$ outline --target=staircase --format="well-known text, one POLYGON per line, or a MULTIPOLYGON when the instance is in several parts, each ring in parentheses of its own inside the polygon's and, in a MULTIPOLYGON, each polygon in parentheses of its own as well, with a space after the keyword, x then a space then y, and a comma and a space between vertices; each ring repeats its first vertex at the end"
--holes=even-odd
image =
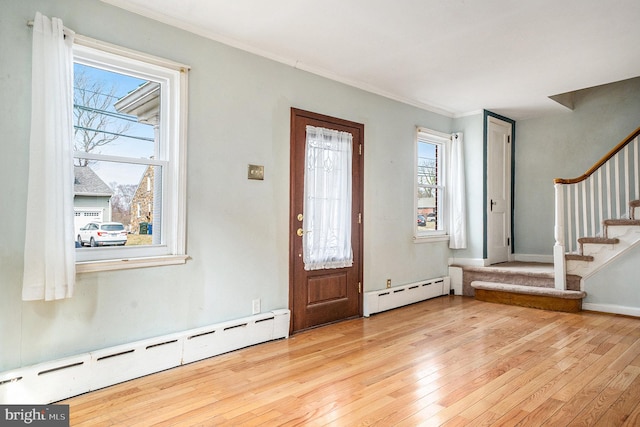
POLYGON ((476 300, 565 312, 576 312, 581 310, 581 303, 586 294, 580 290, 580 283, 581 277, 571 274, 567 276, 567 290, 558 290, 554 288, 554 271, 553 264, 522 262, 508 262, 484 267, 460 266, 462 269, 463 295, 474 296, 476 300))
POLYGON ((582 237, 577 239, 577 251, 564 254, 566 266, 565 289, 555 289, 554 264, 518 263, 499 264, 488 267, 465 267, 463 273, 463 288, 467 295, 474 295, 476 300, 565 312, 577 312, 582 310, 582 300, 588 295, 581 288, 581 280, 592 275, 609 264, 618 256, 640 243, 640 219, 636 219, 640 214, 640 200, 629 201, 629 218, 615 219, 607 219, 602 222, 602 236, 582 237))
POLYGON ((554 251, 555 289, 566 289, 566 273, 578 275, 586 279, 607 265, 616 258, 640 242, 640 221, 636 220, 637 210, 640 206, 640 157, 639 142, 640 128, 638 128, 580 177, 569 179, 558 178, 554 180, 555 186, 555 240, 554 251))
POLYGON ((607 265, 618 256, 622 254, 629 249, 640 243, 640 220, 636 218, 636 208, 640 207, 640 200, 629 201, 629 218, 615 219, 607 219, 603 221, 601 236, 587 237, 578 238, 578 248, 577 252, 565 254, 566 268, 567 274, 578 275, 582 277, 588 277, 607 265))
POLYGON ((640 218, 640 186, 640 151, 639 144, 640 128, 638 128, 580 177, 571 179, 558 178, 554 180, 556 205, 554 234, 555 238, 552 283, 541 284, 529 279, 517 284, 508 274, 498 275, 491 280, 486 280, 481 275, 473 280, 474 273, 467 268, 463 268, 463 294, 475 294, 476 299, 560 311, 580 311, 583 298, 587 297, 584 287, 584 280, 611 264, 613 260, 640 244, 640 218))

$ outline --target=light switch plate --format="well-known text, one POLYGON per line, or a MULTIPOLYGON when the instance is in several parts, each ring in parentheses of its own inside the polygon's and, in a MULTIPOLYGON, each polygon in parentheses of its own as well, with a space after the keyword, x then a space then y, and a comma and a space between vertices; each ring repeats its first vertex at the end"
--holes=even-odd
POLYGON ((248 179, 257 180, 264 180, 264 166, 260 165, 253 165, 249 164, 248 167, 248 179))

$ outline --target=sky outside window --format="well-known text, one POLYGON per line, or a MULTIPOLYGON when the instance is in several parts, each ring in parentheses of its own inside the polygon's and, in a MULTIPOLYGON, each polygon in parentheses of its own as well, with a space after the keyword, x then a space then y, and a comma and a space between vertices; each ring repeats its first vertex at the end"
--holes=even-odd
MULTIPOLYGON (((92 129, 91 133, 96 138, 109 135, 116 138, 106 144, 90 150, 92 153, 137 158, 152 158, 154 151, 154 130, 152 125, 138 123, 137 117, 123 114, 116 111, 114 105, 119 99, 144 84, 145 80, 122 74, 96 68, 76 63, 74 67, 75 79, 75 100, 81 99, 88 100, 84 105, 75 105, 74 110, 83 109, 84 114, 91 115, 95 118, 84 124, 83 128, 92 129)), ((129 185, 138 185, 142 176, 141 168, 132 167, 128 165, 110 162, 96 162, 90 161, 89 165, 102 180, 110 186, 114 183, 129 185)), ((75 138, 78 143, 85 137, 82 130, 77 130, 75 138)), ((79 126, 78 120, 74 115, 74 126, 79 126)))

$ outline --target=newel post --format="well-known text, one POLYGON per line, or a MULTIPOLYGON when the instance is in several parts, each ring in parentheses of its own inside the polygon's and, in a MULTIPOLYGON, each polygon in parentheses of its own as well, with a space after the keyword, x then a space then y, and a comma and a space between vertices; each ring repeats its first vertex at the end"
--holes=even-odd
POLYGON ((555 238, 554 251, 554 266, 555 288, 561 290, 566 290, 566 265, 565 261, 564 222, 564 189, 563 184, 557 183, 554 185, 555 189, 555 221, 554 234, 555 238))

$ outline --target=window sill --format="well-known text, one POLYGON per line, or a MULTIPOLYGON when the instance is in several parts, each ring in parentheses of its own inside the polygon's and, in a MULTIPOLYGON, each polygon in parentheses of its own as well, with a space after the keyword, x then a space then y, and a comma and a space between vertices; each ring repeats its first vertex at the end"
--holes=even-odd
POLYGON ((138 258, 119 259, 111 260, 76 262, 76 274, 84 273, 106 271, 130 269, 148 267, 171 265, 185 264, 189 256, 187 255, 170 255, 166 256, 162 256, 138 258))
POLYGON ((440 234, 436 235, 430 235, 432 236, 426 235, 414 236, 413 239, 414 243, 431 243, 436 242, 449 241, 449 235, 445 234, 440 234))

